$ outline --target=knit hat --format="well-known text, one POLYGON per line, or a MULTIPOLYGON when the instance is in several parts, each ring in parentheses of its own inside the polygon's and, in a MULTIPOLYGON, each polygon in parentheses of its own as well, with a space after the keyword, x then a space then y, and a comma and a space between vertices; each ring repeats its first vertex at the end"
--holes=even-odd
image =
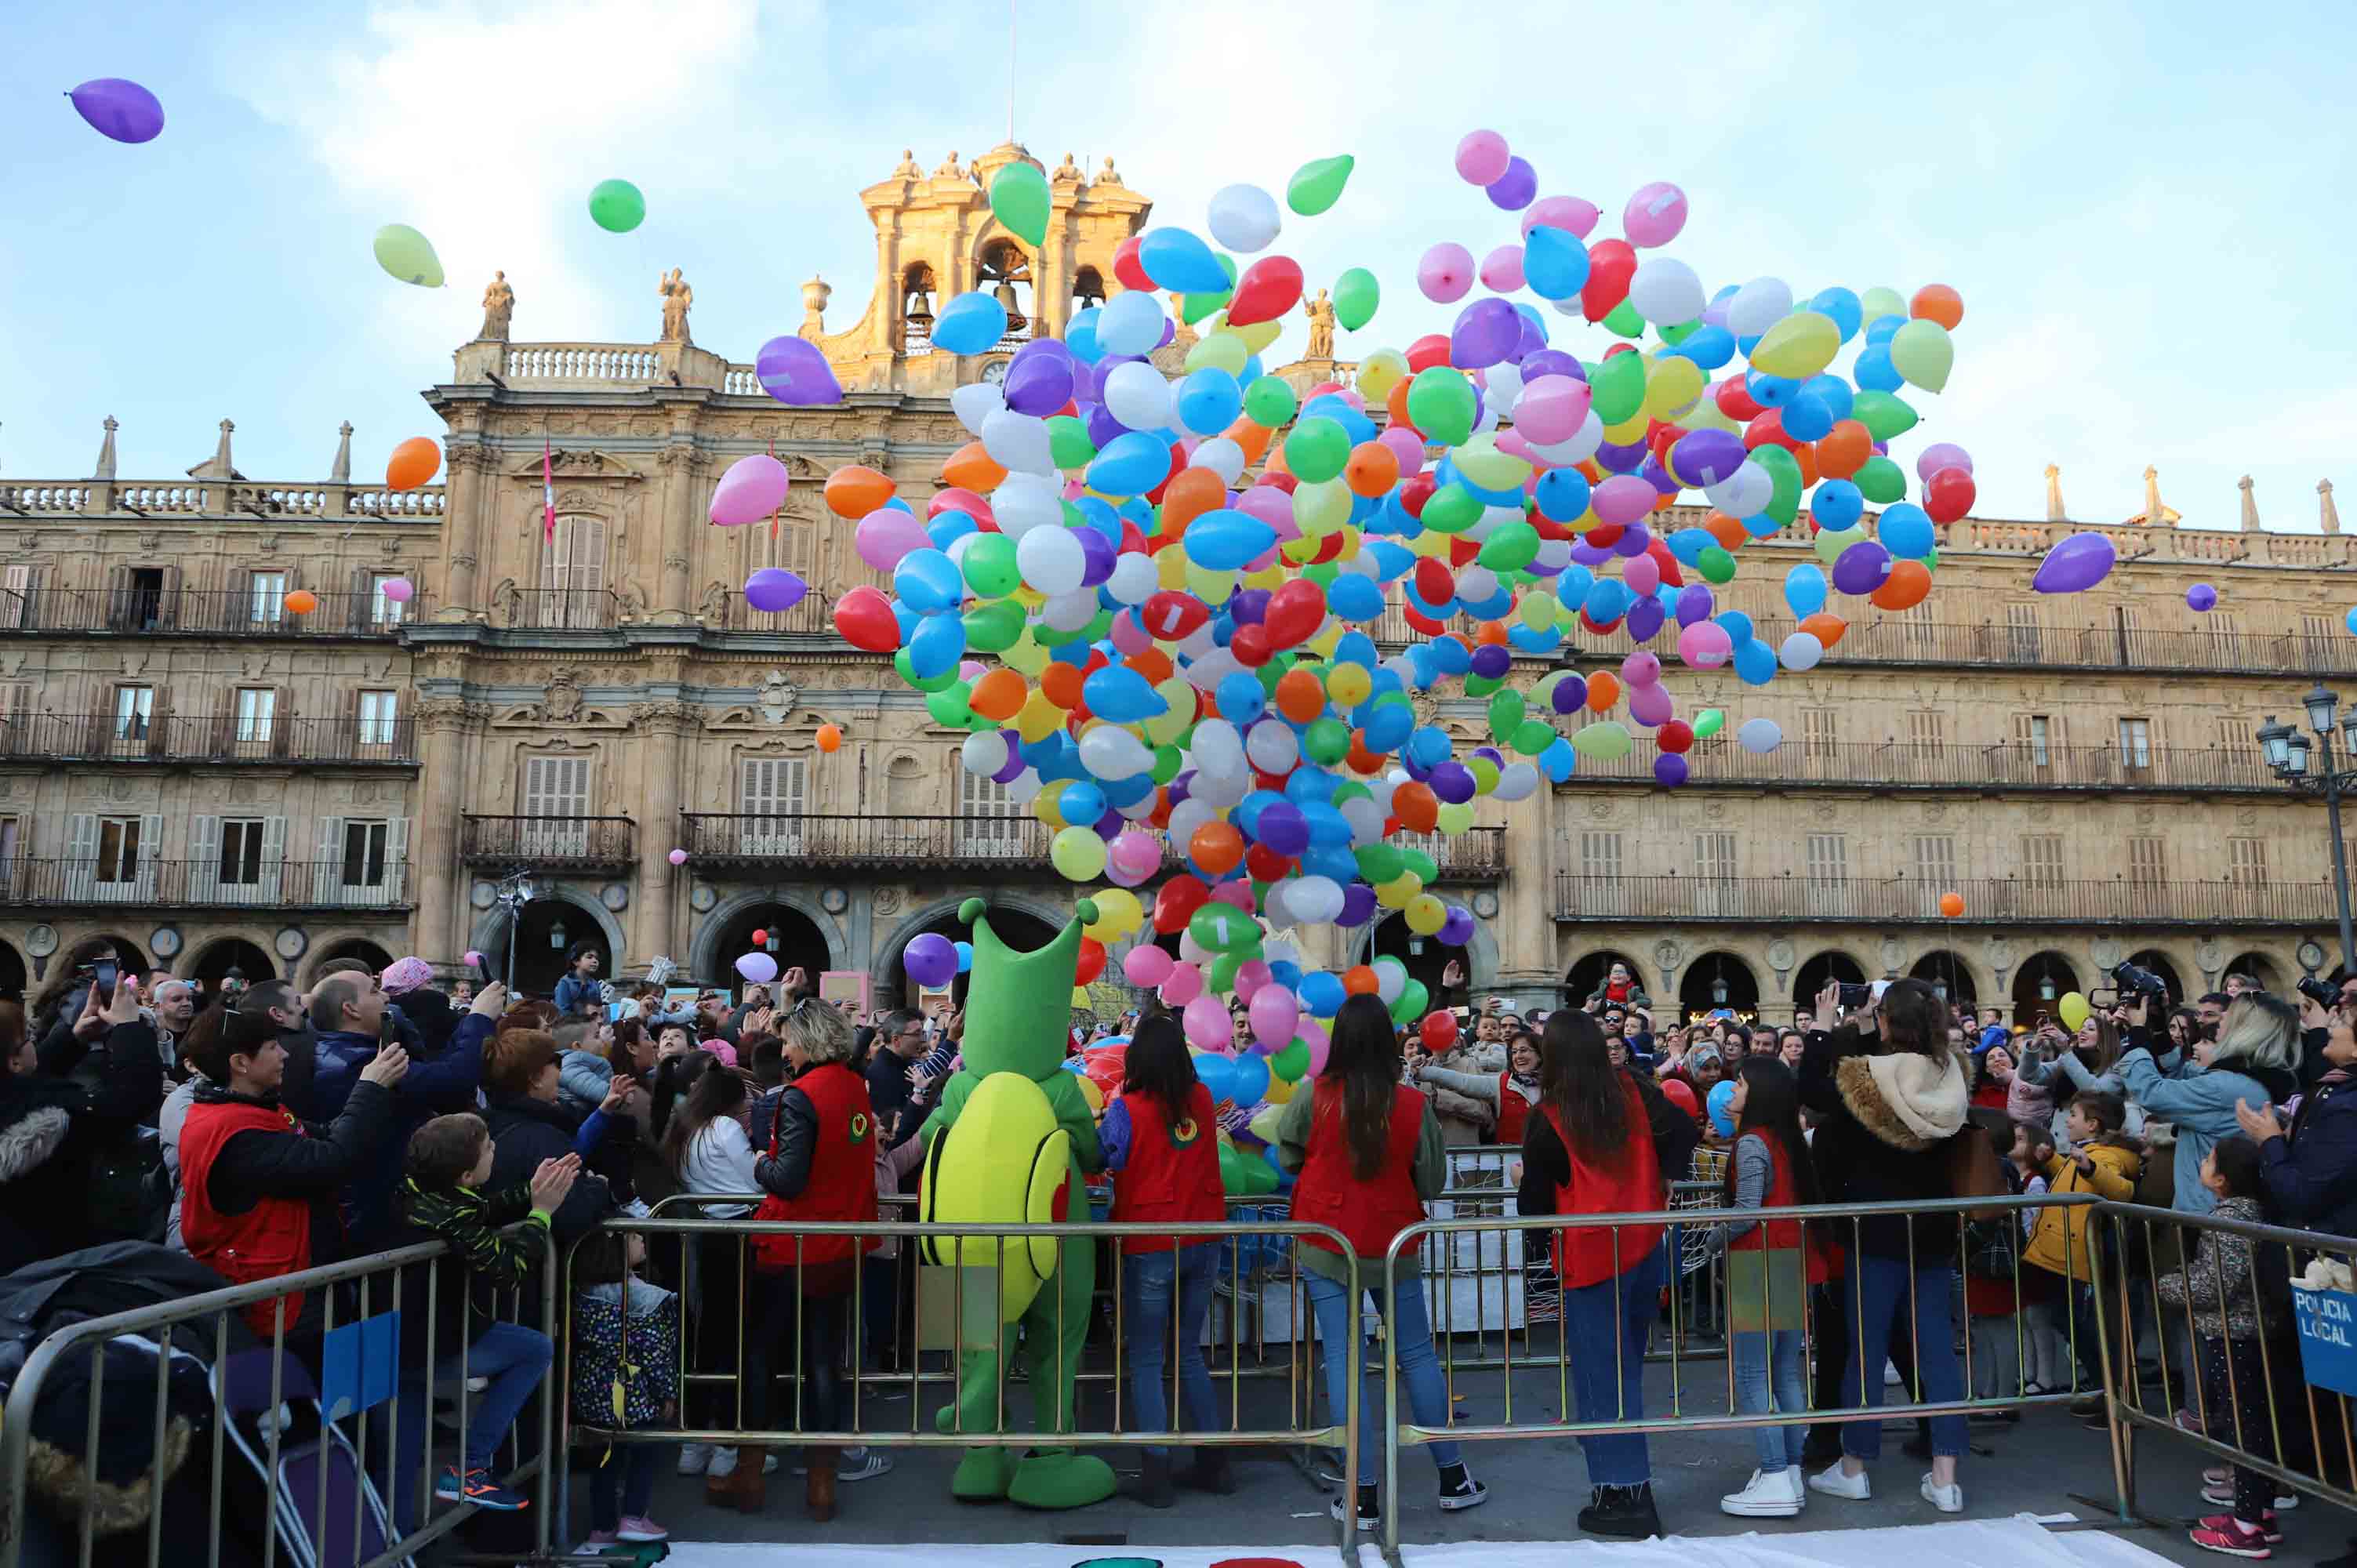
POLYGON ((385 968, 379 978, 380 986, 386 994, 397 996, 426 985, 433 978, 433 967, 422 958, 412 955, 399 959, 385 968))

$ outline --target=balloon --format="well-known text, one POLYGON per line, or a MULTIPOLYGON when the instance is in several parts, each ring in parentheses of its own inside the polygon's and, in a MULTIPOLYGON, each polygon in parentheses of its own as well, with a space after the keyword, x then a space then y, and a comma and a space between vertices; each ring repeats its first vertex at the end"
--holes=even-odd
POLYGON ((814 343, 797 336, 780 336, 763 344, 755 360, 756 378, 767 393, 788 406, 823 406, 842 403, 844 392, 825 355, 814 343))
POLYGON ((2091 1011, 2087 997, 2074 990, 2064 993, 2059 1000, 2057 1011, 2066 1030, 2075 1031, 2084 1024, 2091 1011))
POLYGON ((441 453, 439 444, 431 437, 417 436, 405 439, 395 446, 388 461, 386 481, 388 488, 395 492, 417 489, 431 480, 440 466, 441 453))
POLYGON ((1164 950, 1149 943, 1132 949, 1124 961, 1124 975, 1130 984, 1145 988, 1157 987, 1168 979, 1176 966, 1176 961, 1164 950))
POLYGON ((1495 131, 1477 130, 1469 133, 1458 142, 1453 163, 1459 177, 1473 185, 1486 188, 1505 175, 1511 160, 1511 153, 1505 138, 1495 131))
POLYGON ((646 211, 644 198, 639 188, 630 182, 617 177, 601 181, 593 188, 588 198, 589 214, 597 226, 610 232, 626 232, 638 228, 644 219, 646 211))
POLYGON ((839 725, 830 723, 819 725, 814 733, 814 743, 822 753, 832 754, 839 750, 843 741, 843 732, 839 725))
POLYGON ((1945 328, 1934 320, 1919 319, 1907 322, 1892 338, 1888 346, 1891 364, 1907 381, 1934 393, 1943 389, 1953 363, 1953 347, 1945 328))
POLYGON ((153 93, 140 84, 123 79, 96 79, 81 84, 68 94, 75 109, 91 126, 111 139, 126 144, 141 144, 154 139, 162 130, 165 117, 162 106, 153 93))
POLYGON ((738 458, 723 475, 709 503, 708 517, 715 525, 732 526, 751 523, 773 513, 781 506, 789 488, 790 476, 783 463, 763 452, 738 458))
POLYGON ((1735 1114, 1731 1104, 1736 1090, 1732 1082, 1722 1079, 1712 1087, 1707 1098, 1707 1112, 1715 1131, 1722 1138, 1734 1136, 1736 1129, 1735 1114))
POLYGON ((1952 891, 1943 893, 1940 897, 1939 906, 1942 915, 1948 918, 1958 918, 1965 912, 1965 903, 1961 894, 1952 891))
POLYGON ((1706 302, 1701 282, 1690 266, 1671 257, 1650 259, 1639 266, 1629 286, 1628 301, 1642 318, 1658 326, 1672 326, 1699 317, 1706 302))
POLYGON ((2072 534, 2053 546, 2040 562, 2030 585, 2034 591, 2050 594, 2076 593, 2095 585, 2110 573, 2117 557, 2113 539, 2103 533, 2072 534))
POLYGON ((1222 293, 1231 286, 1231 278, 1209 246, 1190 231, 1173 227, 1160 227, 1145 231, 1136 252, 1137 263, 1157 287, 1174 293, 1222 293))
POLYGON ((408 225, 388 224, 377 230, 372 244, 373 252, 381 267, 396 280, 429 288, 437 288, 444 285, 445 274, 432 245, 422 233, 408 225))
POLYGON ((903 967, 909 978, 921 987, 935 988, 948 985, 958 972, 955 948, 951 939, 939 933, 924 932, 910 940, 903 951, 903 967))
POLYGON ((316 610, 319 605, 317 596, 309 590, 297 588, 285 594, 283 602, 285 608, 291 613, 296 615, 307 615, 316 610))
MULTIPOLYGON (((981 354, 996 347, 1006 335, 1008 323, 1005 307, 988 293, 972 292, 952 298, 938 311, 930 338, 936 348, 959 355, 981 354)), ((1012 168, 1028 166, 1009 165, 1001 174, 1012 168)))
POLYGON ((1264 249, 1276 238, 1281 227, 1281 215, 1275 199, 1260 188, 1248 184, 1234 184, 1215 192, 1208 204, 1208 225, 1214 242, 1227 249, 1249 253, 1264 249))
POLYGON ((1623 213, 1623 232, 1633 246, 1651 248, 1666 244, 1681 231, 1687 218, 1687 198, 1676 185, 1652 181, 1631 195, 1623 213))
POLYGON ((2186 600, 2189 607, 2198 612, 2205 612, 2214 608, 2220 597, 2215 587, 2208 584, 2196 584, 2187 590, 2186 600))
POLYGON ((413 598, 415 587, 410 580, 401 577, 393 577, 383 581, 380 585, 380 590, 385 598, 395 603, 407 603, 413 598))
POLYGON ((1473 283, 1476 272, 1472 253, 1460 244, 1444 242, 1429 247, 1417 265, 1418 285, 1427 297, 1437 303, 1451 303, 1464 296, 1473 283))
POLYGON ((755 570, 748 578, 744 590, 748 604, 754 609, 775 613, 790 609, 802 601, 808 592, 808 584, 795 573, 782 568, 767 567, 755 570))
POLYGON ((1960 325, 1963 313, 1961 297, 1957 291, 1946 285, 1932 284, 1919 289, 1910 303, 1910 315, 1916 319, 1932 321, 1950 332, 1960 325))
POLYGON ((684 865, 689 858, 689 854, 685 849, 675 847, 668 853, 667 858, 670 864, 674 866, 684 865))
POLYGON ((1002 166, 993 177, 987 197, 993 215, 1003 227, 1035 249, 1045 242, 1051 205, 1051 195, 1045 172, 1026 158, 1018 158, 1002 166))
POLYGON ((1660 1085, 1663 1096, 1690 1118, 1700 1113, 1693 1088, 1685 1080, 1673 1077, 1663 1080, 1660 1085))
POLYGON ((743 979, 754 983, 765 983, 775 979, 779 972, 778 961, 765 951, 751 951, 741 955, 734 961, 733 968, 743 979))
POLYGON ((1781 744, 1783 737, 1781 728, 1773 720, 1760 717, 1748 720, 1738 729, 1738 741, 1745 750, 1756 754, 1772 753, 1781 744))
POLYGON ((1354 167, 1354 158, 1347 155, 1311 161, 1302 166, 1292 177, 1287 187, 1287 204, 1297 214, 1307 217, 1318 215, 1330 209, 1339 199, 1354 167))
MULTIPOLYGON (((1181 1015, 1182 1028, 1189 1044, 1205 1051, 1221 1051, 1232 1041, 1232 1025, 1226 1006, 1217 996, 1201 993, 1184 1004, 1181 1015)), ((1208 1059, 1218 1063, 1216 1082, 1206 1080, 1216 1101, 1232 1098, 1232 1086, 1227 1076, 1231 1058, 1216 1057, 1208 1059)), ((1199 1073, 1205 1064, 1199 1061, 1199 1073)))
POLYGON ((1331 302, 1335 311, 1337 325, 1346 331, 1355 331, 1366 326, 1375 314, 1380 301, 1380 285, 1375 274, 1362 267, 1353 267, 1341 274, 1332 286, 1331 302))

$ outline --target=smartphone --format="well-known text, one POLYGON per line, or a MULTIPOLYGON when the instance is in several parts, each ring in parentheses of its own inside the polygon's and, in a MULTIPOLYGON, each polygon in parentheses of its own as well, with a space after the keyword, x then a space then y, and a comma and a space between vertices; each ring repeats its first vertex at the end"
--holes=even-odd
POLYGON ((474 965, 480 985, 488 986, 497 983, 491 972, 487 956, 478 953, 474 965))
POLYGON ((100 959, 92 962, 92 984, 102 1007, 111 1005, 114 991, 119 980, 119 968, 116 960, 100 959))
POLYGON ((1839 990, 1838 1004, 1845 1012, 1853 1011, 1866 1005, 1872 996, 1871 987, 1866 983, 1841 983, 1839 990))

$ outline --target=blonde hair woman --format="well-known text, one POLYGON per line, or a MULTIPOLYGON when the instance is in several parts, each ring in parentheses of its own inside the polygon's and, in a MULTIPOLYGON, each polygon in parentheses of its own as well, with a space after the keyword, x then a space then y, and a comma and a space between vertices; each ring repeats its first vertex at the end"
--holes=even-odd
MULTIPOLYGON (((2116 1068, 2129 1095, 2150 1118, 2169 1122, 2175 1128, 2174 1208, 2182 1213, 2209 1213, 2218 1199, 2201 1182, 2201 1171, 2215 1144, 2240 1132, 2235 1107, 2245 1101, 2255 1109, 2288 1099, 2296 1089, 2293 1068, 2300 1038, 2299 1015, 2291 1004, 2268 993, 2251 991, 2241 995, 2225 1010, 2215 1042, 2201 1041, 2193 1046, 2193 1060, 2164 1069, 2142 1044, 2124 1056, 2116 1068)), ((2140 1040, 2146 1007, 2140 1000, 2131 1010, 2131 1022, 2140 1040)))

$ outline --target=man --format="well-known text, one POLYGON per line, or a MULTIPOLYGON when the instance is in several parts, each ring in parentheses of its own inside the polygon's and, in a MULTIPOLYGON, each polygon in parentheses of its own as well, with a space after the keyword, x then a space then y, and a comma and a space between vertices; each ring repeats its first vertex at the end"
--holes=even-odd
POLYGON ((245 1023, 247 1039, 258 1041, 264 1034, 274 1034, 287 1057, 278 1092, 280 1101, 303 1121, 329 1120, 317 1116, 314 1096, 316 1078, 316 1036, 309 1026, 304 1000, 288 982, 272 978, 250 987, 241 1000, 235 1015, 245 1023))
POLYGON ((197 1012, 196 988, 187 980, 167 979, 157 983, 151 993, 150 1010, 165 1076, 176 1083, 179 1077, 178 1041, 187 1032, 197 1012))
POLYGON ((232 965, 224 972, 219 985, 217 1000, 225 1007, 234 1010, 247 987, 247 979, 241 969, 232 965))
MULTIPOLYGON (((235 1284, 269 1279, 338 1261, 346 1253, 338 1195, 388 1144, 394 1127, 393 1091, 408 1071, 408 1057, 397 1045, 374 1056, 361 1069, 332 1126, 298 1122, 278 1101, 286 1057, 275 1030, 254 1036, 245 1014, 239 1014, 195 1059, 208 1084, 199 1089, 182 1127, 179 1153, 184 1194, 183 1233, 190 1254, 235 1284)), ((267 1340, 283 1302, 288 1333, 310 1337, 324 1315, 320 1292, 294 1294, 247 1308, 246 1322, 267 1340)))
POLYGON ((567 1019, 584 1015, 587 1011, 603 1006, 602 984, 597 978, 600 966, 600 956, 589 940, 575 942, 567 954, 568 972, 557 982, 554 995, 554 1005, 567 1019))
POLYGON ((1804 1035, 1813 1030, 1817 1026, 1813 1011, 1804 1007, 1795 1010, 1794 1020, 1794 1027, 1804 1035))
POLYGON ((767 1014, 771 1010, 770 993, 765 984, 753 984, 747 987, 740 1004, 729 1011, 722 1033, 733 1042, 742 1040, 748 1032, 747 1019, 755 1013, 767 1014))
POLYGON ((2222 992, 2213 992, 2203 995, 2196 1002, 2195 1008, 2200 1023, 2201 1038, 2214 1041, 2225 1010, 2234 998, 2222 992))
POLYGON ((865 1072, 875 1122, 888 1139, 888 1146, 897 1147, 914 1134, 922 1118, 914 1111, 915 1097, 909 1067, 927 1053, 927 1037, 923 1022, 916 1014, 901 1008, 887 1015, 876 1030, 871 1057, 865 1072))

